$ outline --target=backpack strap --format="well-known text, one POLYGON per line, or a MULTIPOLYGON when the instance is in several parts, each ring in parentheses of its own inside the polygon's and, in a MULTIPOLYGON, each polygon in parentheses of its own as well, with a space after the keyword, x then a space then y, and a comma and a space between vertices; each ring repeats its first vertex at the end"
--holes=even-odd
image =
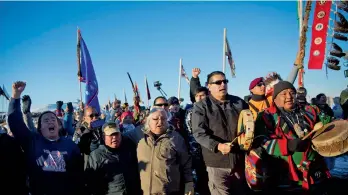
POLYGON ((254 105, 252 103, 248 102, 249 106, 257 112, 255 113, 259 113, 259 109, 254 105))

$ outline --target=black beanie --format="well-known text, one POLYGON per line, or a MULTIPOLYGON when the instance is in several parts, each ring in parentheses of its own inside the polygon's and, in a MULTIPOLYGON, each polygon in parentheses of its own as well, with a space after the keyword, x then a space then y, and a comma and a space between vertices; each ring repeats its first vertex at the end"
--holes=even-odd
POLYGON ((296 93, 296 90, 294 86, 290 82, 286 81, 279 81, 278 83, 274 85, 273 97, 273 101, 279 93, 284 90, 289 89, 293 89, 296 93))

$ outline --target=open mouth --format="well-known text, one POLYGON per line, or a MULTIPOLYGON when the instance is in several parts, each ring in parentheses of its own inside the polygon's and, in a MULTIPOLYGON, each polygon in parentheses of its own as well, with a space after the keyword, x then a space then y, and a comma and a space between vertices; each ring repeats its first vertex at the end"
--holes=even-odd
POLYGON ((50 127, 48 128, 49 132, 54 132, 55 128, 54 127, 50 127))
POLYGON ((221 89, 218 91, 226 91, 226 89, 221 89))

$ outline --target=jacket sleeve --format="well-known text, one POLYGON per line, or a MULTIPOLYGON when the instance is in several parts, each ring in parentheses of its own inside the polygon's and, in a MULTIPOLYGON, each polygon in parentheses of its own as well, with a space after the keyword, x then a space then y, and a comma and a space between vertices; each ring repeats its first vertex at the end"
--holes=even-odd
POLYGON ((130 139, 136 146, 140 140, 141 140, 144 135, 143 131, 142 130, 142 126, 137 126, 134 130, 130 131, 128 131, 125 133, 123 135, 130 139))
POLYGON ((218 152, 217 149, 219 142, 212 137, 207 131, 209 128, 207 124, 206 115, 206 113, 204 109, 201 104, 195 104, 193 109, 192 118, 192 127, 193 135, 197 142, 204 147, 214 152, 218 152))
POLYGON ((12 99, 12 97, 9 104, 8 113, 8 124, 11 131, 16 139, 18 140, 24 151, 27 151, 30 146, 31 142, 33 138, 33 135, 24 122, 23 117, 20 106, 20 99, 12 99))
POLYGON ((190 96, 191 102, 195 102, 195 92, 200 86, 201 88, 200 80, 198 76, 197 78, 191 77, 190 84, 190 96))
POLYGON ((288 141, 284 136, 282 137, 276 137, 272 136, 275 131, 275 126, 272 120, 270 119, 265 120, 266 114, 264 117, 264 112, 260 112, 255 122, 254 146, 256 147, 258 146, 263 148, 269 155, 276 156, 276 157, 289 155, 288 146, 288 141))
POLYGON ((82 156, 78 147, 76 144, 73 144, 73 148, 74 147, 72 156, 71 161, 71 181, 75 183, 74 188, 74 194, 82 194, 82 193, 84 189, 84 182, 83 171, 84 173, 83 166, 84 168, 83 156, 82 156))
POLYGON ((98 185, 102 178, 99 178, 98 169, 98 159, 96 153, 94 152, 93 152, 89 155, 88 160, 86 164, 84 175, 85 175, 85 179, 86 189, 85 188, 86 193, 91 195, 94 194, 98 194, 98 190, 97 192, 98 186, 100 187, 102 187, 98 185))
POLYGON ((184 183, 192 182, 193 181, 192 172, 192 159, 190 154, 189 153, 184 140, 179 134, 177 137, 178 143, 177 152, 179 160, 180 166, 181 171, 183 175, 184 183))
POLYGON ((23 116, 24 122, 28 128, 31 132, 35 132, 36 134, 37 130, 38 129, 36 129, 33 121, 32 114, 29 112, 25 114, 23 112, 23 116))

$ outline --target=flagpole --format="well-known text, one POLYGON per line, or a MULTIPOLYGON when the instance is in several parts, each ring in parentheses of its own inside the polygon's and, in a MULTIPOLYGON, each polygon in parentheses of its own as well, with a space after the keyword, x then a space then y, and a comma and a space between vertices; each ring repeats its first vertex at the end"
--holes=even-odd
POLYGON ((146 96, 147 96, 146 107, 149 108, 149 100, 147 90, 147 79, 146 75, 144 76, 145 82, 146 96))
POLYGON ((180 99, 180 95, 181 85, 181 80, 182 66, 182 58, 180 58, 179 67, 179 73, 178 88, 178 97, 176 98, 180 99))
MULTIPOLYGON (((78 60, 77 58, 77 63, 79 71, 81 71, 80 69, 81 65, 80 52, 80 35, 79 31, 80 31, 79 27, 77 27, 77 56, 78 60)), ((82 92, 81 81, 79 77, 79 82, 80 98, 81 104, 83 103, 82 98, 82 92)))
POLYGON ((223 39, 223 67, 222 72, 225 73, 226 61, 226 30, 227 32, 226 28, 224 28, 223 39))

